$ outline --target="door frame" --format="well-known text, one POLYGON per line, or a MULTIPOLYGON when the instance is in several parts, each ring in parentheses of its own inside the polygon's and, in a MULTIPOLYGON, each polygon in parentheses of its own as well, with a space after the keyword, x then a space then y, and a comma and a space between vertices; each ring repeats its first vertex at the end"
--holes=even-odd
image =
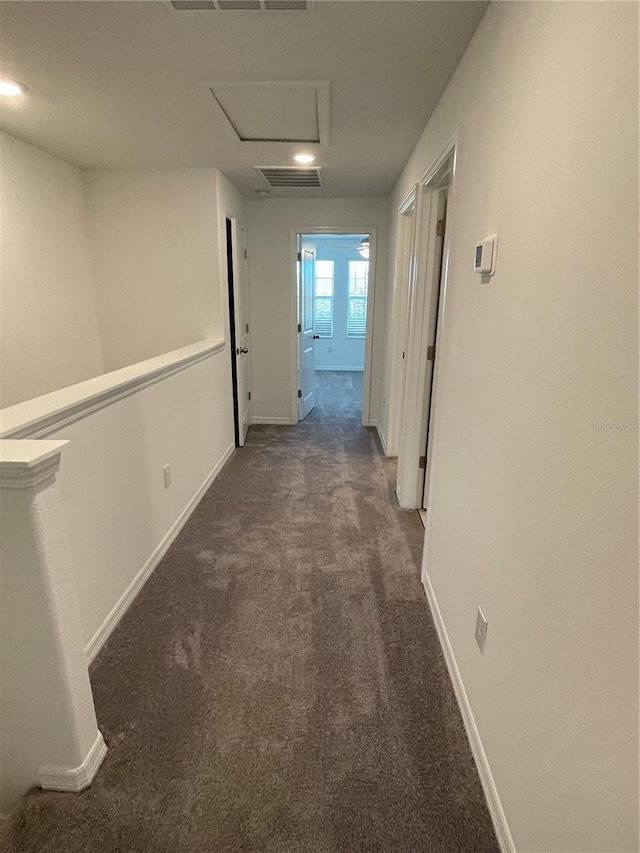
MULTIPOLYGON (((240 248, 238 238, 238 227, 244 229, 246 239, 246 226, 235 217, 225 211, 224 216, 225 251, 227 274, 227 283, 228 297, 227 302, 228 318, 229 343, 231 362, 231 371, 235 443, 236 447, 242 447, 244 443, 242 411, 239 394, 240 380, 238 375, 236 347, 237 343, 237 316, 236 307, 238 296, 238 276, 240 264, 245 260, 240 258, 240 248)), ((248 384, 251 386, 252 365, 251 360, 251 352, 249 352, 248 384)), ((249 401, 249 422, 252 422, 252 403, 249 401)), ((245 323, 250 324, 250 316, 244 318, 245 323)), ((248 277, 248 270, 245 266, 244 275, 248 277)), ((250 392, 252 387, 248 387, 243 391, 250 392)), ((246 310, 249 311, 249 304, 247 300, 246 310)))
POLYGON ((226 252, 228 307, 229 327, 229 344, 231 363, 231 374, 233 405, 234 431, 235 443, 236 448, 240 447, 240 434, 237 366, 236 359, 236 344, 235 285, 237 269, 236 264, 236 253, 234 220, 226 215, 225 220, 225 244, 226 252))
MULTIPOLYGON (((456 176, 459 166, 461 139, 460 128, 422 177, 420 183, 426 186, 431 185, 438 180, 439 173, 449 156, 453 157, 450 179, 448 183, 447 206, 447 225, 444 238, 437 323, 439 342, 440 358, 436 355, 433 368, 430 397, 430 404, 428 428, 425 479, 421 506, 430 507, 433 503, 433 471, 437 457, 436 450, 437 430, 437 409, 435 405, 438 394, 438 389, 442 381, 442 356, 446 334, 445 313, 449 284, 451 248, 455 233, 457 206, 457 185, 456 176)), ((432 514, 427 511, 425 537, 425 553, 432 514)))
POLYGON ((433 455, 432 427, 434 422, 433 413, 435 406, 435 378, 439 354, 442 350, 442 316, 445 308, 451 240, 454 225, 455 207, 455 180, 458 155, 458 135, 457 132, 420 178, 416 227, 415 273, 412 280, 411 304, 407 354, 406 383, 400 440, 396 493, 401 507, 419 509, 423 507, 433 455), (444 190, 447 198, 447 224, 440 254, 436 250, 436 232, 437 214, 444 190), (432 371, 427 370, 427 348, 430 344, 429 336, 437 327, 439 339, 432 371), (426 455, 426 470, 423 477, 419 461, 422 454, 426 455))
POLYGON ((395 256, 391 321, 390 374, 388 393, 387 433, 384 444, 385 456, 398 456, 401 430, 401 421, 404 404, 406 365, 405 355, 408 338, 409 321, 408 308, 411 283, 415 268, 415 241, 417 213, 418 183, 412 188, 399 206, 397 212, 396 241, 397 250, 395 256))
POLYGON ((370 241, 369 267, 364 369, 363 377, 362 426, 372 426, 370 411, 372 377, 373 325, 377 270, 377 239, 378 229, 374 226, 315 226, 304 227, 298 226, 290 228, 290 280, 291 284, 290 305, 290 327, 292 331, 290 342, 290 422, 294 424, 298 423, 298 400, 297 396, 299 368, 299 354, 297 326, 298 322, 298 236, 309 235, 337 234, 341 235, 360 234, 368 234, 370 241))

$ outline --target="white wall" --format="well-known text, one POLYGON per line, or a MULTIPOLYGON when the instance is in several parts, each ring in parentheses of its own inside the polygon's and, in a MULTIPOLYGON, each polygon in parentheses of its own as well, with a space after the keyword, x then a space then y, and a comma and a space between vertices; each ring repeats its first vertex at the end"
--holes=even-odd
POLYGON ((346 227, 365 233, 369 227, 378 227, 378 248, 374 313, 372 373, 371 418, 377 418, 379 398, 379 378, 381 373, 387 269, 388 200, 378 198, 306 199, 270 199, 245 205, 248 226, 250 293, 252 324, 253 413, 256 418, 270 418, 288 421, 292 410, 290 377, 292 357, 291 303, 292 295, 291 245, 291 229, 308 230, 321 227, 346 227))
POLYGON ((82 177, 78 169, 6 134, 0 134, 0 407, 8 406, 99 374, 103 371, 103 357, 99 330, 94 280, 85 228, 82 177))
POLYGON ((498 3, 491 5, 394 190, 392 211, 457 130, 460 134, 454 204, 449 215, 451 254, 444 324, 438 341, 435 442, 425 564, 517 850, 533 852, 638 851, 638 549, 637 432, 597 430, 591 425, 606 422, 638 423, 638 5, 629 3, 498 3), (500 235, 496 276, 486 285, 472 271, 474 244, 492 233, 500 235), (474 643, 477 604, 484 607, 490 625, 484 657, 474 643))
POLYGON ((85 644, 89 645, 116 606, 202 486, 234 446, 232 402, 228 347, 219 353, 52 433, 51 437, 69 439, 58 479, 66 514, 85 644), (163 465, 171 465, 171 486, 164 489, 163 465))
POLYGON ((348 283, 349 260, 362 261, 363 259, 353 247, 354 243, 359 242, 360 238, 356 240, 351 236, 341 237, 337 236, 327 237, 311 235, 305 240, 316 247, 316 260, 333 260, 334 284, 333 309, 333 336, 329 338, 320 338, 315 344, 315 366, 317 370, 363 370, 365 357, 365 338, 347 337, 348 283))
POLYGON ((218 172, 214 169, 185 169, 166 171, 88 171, 84 176, 88 223, 99 296, 99 310, 106 369, 111 370, 173 350, 205 338, 219 338, 225 335, 218 227, 218 172))

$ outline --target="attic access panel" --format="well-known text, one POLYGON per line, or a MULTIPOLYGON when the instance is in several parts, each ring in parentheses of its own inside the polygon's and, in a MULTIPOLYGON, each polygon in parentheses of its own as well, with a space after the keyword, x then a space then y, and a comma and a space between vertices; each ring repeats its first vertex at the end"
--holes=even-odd
POLYGON ((244 82, 218 82, 209 84, 211 94, 236 138, 242 142, 278 142, 329 145, 329 83, 325 81, 248 81, 244 82))

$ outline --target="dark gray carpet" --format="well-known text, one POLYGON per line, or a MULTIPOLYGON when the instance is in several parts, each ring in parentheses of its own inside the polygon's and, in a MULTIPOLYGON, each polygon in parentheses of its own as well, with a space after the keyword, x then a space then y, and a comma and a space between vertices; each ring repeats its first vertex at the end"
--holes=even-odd
POLYGON ((395 462, 382 457, 374 433, 359 426, 361 382, 358 374, 320 373, 317 409, 298 427, 252 427, 246 444, 220 475, 97 659, 91 673, 99 721, 110 751, 92 787, 81 795, 34 791, 27 796, 9 827, 9 847, 15 851, 158 853, 229 851, 288 853, 498 851, 493 831, 419 578, 423 532, 417 513, 398 510, 394 493, 395 462))

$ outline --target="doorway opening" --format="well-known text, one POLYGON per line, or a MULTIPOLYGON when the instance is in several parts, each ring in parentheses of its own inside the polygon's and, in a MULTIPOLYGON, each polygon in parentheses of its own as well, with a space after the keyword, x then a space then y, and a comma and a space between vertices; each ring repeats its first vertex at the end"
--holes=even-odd
POLYGON ((314 410, 333 417, 355 417, 365 426, 370 425, 369 407, 371 348, 375 259, 375 229, 315 229, 295 231, 296 269, 296 333, 295 420, 302 421, 314 410))

